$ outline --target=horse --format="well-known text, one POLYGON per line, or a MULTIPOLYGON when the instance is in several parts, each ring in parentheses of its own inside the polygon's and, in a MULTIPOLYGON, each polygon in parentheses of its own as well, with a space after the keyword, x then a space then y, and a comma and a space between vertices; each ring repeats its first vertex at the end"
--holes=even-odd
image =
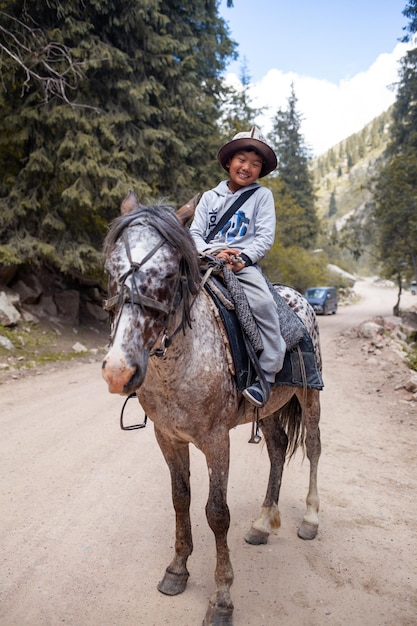
MULTIPOLYGON (((203 626, 233 626, 233 604, 230 591, 234 576, 227 541, 230 518, 227 497, 229 462, 229 431, 238 425, 251 422, 254 410, 238 389, 231 369, 227 343, 209 296, 203 288, 198 255, 187 225, 195 209, 196 197, 177 211, 165 204, 142 206, 131 191, 121 204, 121 215, 111 224, 104 243, 105 267, 108 277, 108 298, 106 306, 111 316, 110 346, 102 364, 102 373, 110 392, 128 396, 135 393, 146 415, 153 421, 155 435, 169 469, 172 483, 172 497, 176 520, 174 556, 158 585, 159 592, 172 596, 184 592, 188 579, 187 560, 193 549, 190 515, 190 474, 189 443, 194 444, 205 455, 209 476, 209 491, 206 507, 206 518, 216 540, 215 590, 209 600, 203 626)), ((317 535, 319 502, 317 487, 317 469, 321 450, 319 424, 320 405, 318 389, 285 385, 273 387, 268 402, 259 412, 259 425, 267 447, 270 463, 269 481, 260 514, 252 524, 245 537, 246 542, 257 545, 266 543, 272 530, 280 527, 278 503, 284 463, 300 445, 310 462, 309 486, 306 501, 306 510, 298 532, 300 538, 310 540, 317 535)), ((284 295, 306 324, 315 345, 317 360, 321 368, 318 328, 314 312, 305 299, 293 289, 286 288, 284 295)))

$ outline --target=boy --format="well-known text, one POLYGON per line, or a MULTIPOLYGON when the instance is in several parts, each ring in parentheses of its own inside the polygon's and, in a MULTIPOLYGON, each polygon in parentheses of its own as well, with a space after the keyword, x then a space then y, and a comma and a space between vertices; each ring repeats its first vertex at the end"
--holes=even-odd
MULTIPOLYGON (((242 285, 261 334, 263 349, 259 357, 259 362, 268 385, 274 382, 276 373, 282 368, 286 347, 280 332, 278 312, 272 295, 257 263, 273 245, 275 233, 275 210, 273 197, 271 191, 257 183, 257 179, 267 175, 277 167, 277 159, 274 152, 258 129, 253 127, 250 132, 239 133, 230 141, 221 147, 217 156, 220 163, 229 175, 229 181, 223 181, 213 189, 204 193, 197 207, 190 230, 199 252, 213 250, 216 257, 225 260, 227 265, 236 275, 242 285), (253 194, 242 204, 212 239, 209 244, 207 239, 222 217, 239 196, 250 189, 254 190, 253 194)), ((242 392, 245 398, 257 407, 262 407, 268 399, 265 395, 260 383, 257 381, 242 392)))

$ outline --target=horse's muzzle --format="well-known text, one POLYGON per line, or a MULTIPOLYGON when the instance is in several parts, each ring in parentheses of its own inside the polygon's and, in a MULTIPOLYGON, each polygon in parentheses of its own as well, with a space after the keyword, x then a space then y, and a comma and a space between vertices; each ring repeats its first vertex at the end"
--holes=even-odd
POLYGON ((108 386, 109 392, 123 395, 127 395, 139 389, 144 379, 146 371, 146 367, 141 367, 138 365, 128 365, 124 359, 112 356, 110 352, 103 361, 102 366, 102 375, 108 386))

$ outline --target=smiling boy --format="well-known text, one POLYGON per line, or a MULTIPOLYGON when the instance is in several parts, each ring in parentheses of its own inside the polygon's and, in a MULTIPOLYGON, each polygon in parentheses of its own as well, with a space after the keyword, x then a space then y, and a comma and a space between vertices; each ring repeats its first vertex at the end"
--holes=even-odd
MULTIPOLYGON (((244 290, 253 314, 258 325, 263 345, 263 349, 259 357, 259 362, 269 387, 274 381, 276 373, 281 370, 285 354, 285 343, 281 335, 278 313, 275 303, 258 263, 272 246, 274 241, 276 220, 274 201, 271 191, 265 187, 261 187, 256 181, 273 171, 277 166, 277 159, 274 152, 258 129, 253 127, 250 132, 239 133, 221 147, 218 153, 218 160, 229 175, 229 179, 221 182, 214 188, 204 193, 197 207, 190 230, 199 252, 214 252, 217 257, 226 261, 226 265, 235 273, 244 290), (246 199, 220 229, 216 233, 216 226, 228 210, 241 195, 252 190, 252 195, 246 199), (210 235, 213 230, 214 236, 210 235)), ((242 392, 254 406, 263 407, 270 393, 265 394, 261 384, 257 381, 242 392)))

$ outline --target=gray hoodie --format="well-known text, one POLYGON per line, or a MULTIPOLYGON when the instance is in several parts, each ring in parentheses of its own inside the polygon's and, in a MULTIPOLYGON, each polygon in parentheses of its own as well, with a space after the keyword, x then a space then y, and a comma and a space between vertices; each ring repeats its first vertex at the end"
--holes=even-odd
POLYGON ((274 241, 276 220, 273 196, 271 191, 257 183, 244 187, 233 193, 229 189, 226 181, 222 181, 219 185, 203 194, 197 206, 193 222, 190 229, 198 251, 200 252, 223 247, 235 248, 246 255, 254 263, 258 262, 272 246, 274 241), (242 193, 253 188, 257 188, 256 192, 248 198, 214 238, 207 244, 205 239, 227 210, 242 193))

